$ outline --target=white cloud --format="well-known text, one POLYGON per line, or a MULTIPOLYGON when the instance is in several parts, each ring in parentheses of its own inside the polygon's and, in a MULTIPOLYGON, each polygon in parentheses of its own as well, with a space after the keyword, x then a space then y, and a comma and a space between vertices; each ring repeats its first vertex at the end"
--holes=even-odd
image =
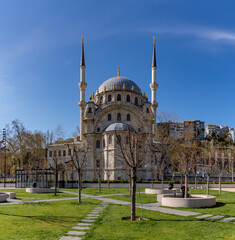
POLYGON ((146 29, 143 30, 146 31, 154 33, 177 35, 194 36, 194 37, 210 41, 231 44, 235 44, 235 31, 222 30, 220 29, 219 29, 194 26, 190 27, 166 27, 162 28, 154 27, 146 29))

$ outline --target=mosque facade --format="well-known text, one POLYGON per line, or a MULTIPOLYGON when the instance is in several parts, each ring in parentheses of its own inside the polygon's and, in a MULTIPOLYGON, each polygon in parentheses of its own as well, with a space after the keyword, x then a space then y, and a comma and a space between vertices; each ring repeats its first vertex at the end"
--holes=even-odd
MULTIPOLYGON (((72 142, 64 142, 53 144, 48 146, 48 166, 53 165, 53 160, 65 165, 70 162, 74 144, 78 146, 85 143, 87 147, 87 159, 83 179, 90 180, 97 179, 97 169, 102 169, 102 179, 106 180, 108 176, 110 180, 128 179, 128 177, 123 168, 123 164, 118 160, 117 155, 119 154, 117 144, 116 133, 125 131, 131 129, 140 135, 143 132, 151 135, 154 144, 156 140, 156 114, 158 105, 156 96, 158 85, 156 79, 157 66, 156 61, 155 41, 154 39, 152 65, 152 78, 150 82, 151 94, 151 100, 146 96, 134 81, 126 77, 120 76, 120 67, 118 70, 118 75, 108 79, 102 83, 96 91, 91 94, 88 103, 85 99, 87 83, 85 77, 85 72, 86 68, 85 63, 84 44, 82 38, 82 43, 80 69, 80 81, 78 85, 80 90, 80 100, 78 104, 80 109, 80 137, 72 142)), ((151 179, 151 172, 147 164, 139 169, 137 174, 139 179, 151 179)), ((71 175, 66 178, 72 179, 71 175)))

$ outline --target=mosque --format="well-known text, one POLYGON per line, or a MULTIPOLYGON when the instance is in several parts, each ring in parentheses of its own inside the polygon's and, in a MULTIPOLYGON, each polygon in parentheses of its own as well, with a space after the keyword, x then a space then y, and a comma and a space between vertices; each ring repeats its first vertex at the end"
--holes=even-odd
MULTIPOLYGON (((128 179, 128 178, 122 166, 116 157, 118 153, 117 143, 115 133, 119 131, 126 131, 131 128, 137 133, 145 132, 152 135, 154 144, 156 140, 156 113, 158 105, 156 100, 156 96, 158 85, 156 79, 156 73, 157 69, 156 60, 155 40, 154 38, 152 64, 152 78, 150 83, 151 93, 151 102, 148 98, 142 91, 135 82, 128 78, 120 75, 120 67, 118 70, 118 75, 110 78, 106 80, 100 85, 95 94, 91 94, 90 99, 87 103, 85 99, 87 83, 85 77, 85 64, 84 43, 82 38, 82 43, 80 67, 80 81, 78 85, 80 90, 80 100, 78 104, 80 109, 80 137, 73 142, 68 143, 64 142, 51 145, 48 146, 48 165, 53 164, 52 160, 56 158, 62 164, 68 163, 71 159, 72 152, 72 145, 80 145, 85 142, 89 146, 87 152, 86 170, 83 175, 83 179, 90 180, 97 179, 96 169, 101 167, 101 162, 110 173, 110 180, 128 179), (67 146, 71 145, 71 149, 67 146)), ((145 179, 151 179, 150 172, 145 165, 137 172, 138 178, 145 179)), ((107 171, 103 171, 102 175, 102 179, 107 180, 107 171)))

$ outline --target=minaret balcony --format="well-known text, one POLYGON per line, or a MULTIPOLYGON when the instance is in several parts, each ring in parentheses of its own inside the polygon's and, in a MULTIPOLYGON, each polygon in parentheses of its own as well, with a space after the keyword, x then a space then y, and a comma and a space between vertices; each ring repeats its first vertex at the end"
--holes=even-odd
POLYGON ((152 101, 152 106, 153 108, 157 108, 158 106, 158 102, 154 101, 153 103, 152 101))
POLYGON ((79 107, 85 108, 86 104, 86 102, 85 101, 81 101, 79 102, 78 103, 79 107))
POLYGON ((150 88, 156 90, 157 90, 158 86, 158 83, 154 82, 153 81, 150 85, 150 88))
POLYGON ((85 82, 79 82, 79 88, 81 89, 85 89, 87 87, 87 83, 85 82))

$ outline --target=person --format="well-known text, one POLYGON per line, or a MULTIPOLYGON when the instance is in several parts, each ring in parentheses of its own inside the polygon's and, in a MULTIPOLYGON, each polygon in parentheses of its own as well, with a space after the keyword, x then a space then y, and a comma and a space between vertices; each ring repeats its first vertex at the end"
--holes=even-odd
POLYGON ((169 189, 168 187, 169 190, 173 189, 174 186, 173 183, 169 183, 169 189))
POLYGON ((188 187, 186 192, 185 183, 181 188, 182 198, 186 197, 185 196, 185 190, 188 198, 189 195, 188 194, 188 189, 189 191, 188 187))
POLYGON ((186 197, 185 196, 185 183, 181 188, 182 198, 186 197))

